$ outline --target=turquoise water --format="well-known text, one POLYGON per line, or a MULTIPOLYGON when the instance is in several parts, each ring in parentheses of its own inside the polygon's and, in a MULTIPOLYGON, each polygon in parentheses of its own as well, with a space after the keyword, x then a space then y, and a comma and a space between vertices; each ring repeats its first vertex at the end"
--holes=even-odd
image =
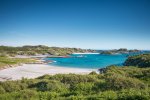
POLYGON ((96 69, 105 67, 111 65, 122 65, 127 58, 128 57, 124 54, 116 55, 109 55, 93 54, 73 54, 75 55, 71 55, 71 57, 67 58, 46 58, 46 60, 50 60, 57 61, 49 64, 55 66, 67 67, 82 68, 96 69))

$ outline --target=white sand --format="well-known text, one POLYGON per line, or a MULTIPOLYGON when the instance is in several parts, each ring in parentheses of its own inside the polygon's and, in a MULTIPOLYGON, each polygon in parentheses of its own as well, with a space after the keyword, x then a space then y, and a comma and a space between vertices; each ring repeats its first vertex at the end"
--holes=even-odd
POLYGON ((47 74, 53 75, 56 74, 62 74, 60 73, 65 74, 71 73, 80 74, 87 74, 91 72, 91 71, 95 71, 97 70, 87 69, 73 68, 59 67, 55 67, 50 65, 38 64, 25 64, 22 66, 15 67, 13 68, 9 68, 1 70, 0 71, 0 81, 11 80, 18 80, 23 78, 21 77, 28 78, 34 78, 47 74))

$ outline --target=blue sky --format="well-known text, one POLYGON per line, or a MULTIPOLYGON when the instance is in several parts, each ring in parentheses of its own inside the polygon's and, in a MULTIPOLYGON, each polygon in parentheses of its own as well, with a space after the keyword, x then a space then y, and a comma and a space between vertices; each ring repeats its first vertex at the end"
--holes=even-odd
POLYGON ((68 47, 90 48, 93 49, 115 49, 119 48, 138 49, 150 49, 150 0, 0 0, 0 45, 18 46, 27 45, 39 45, 39 44, 51 46, 68 47))

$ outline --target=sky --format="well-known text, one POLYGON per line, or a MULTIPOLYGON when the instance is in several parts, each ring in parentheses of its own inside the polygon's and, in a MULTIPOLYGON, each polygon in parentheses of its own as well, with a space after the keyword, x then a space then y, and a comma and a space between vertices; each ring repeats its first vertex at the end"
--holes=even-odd
POLYGON ((120 48, 137 49, 141 49, 150 50, 150 0, 0 0, 0 45, 14 46, 31 45, 42 45, 64 47, 75 47, 80 48, 101 49, 116 49, 120 48))

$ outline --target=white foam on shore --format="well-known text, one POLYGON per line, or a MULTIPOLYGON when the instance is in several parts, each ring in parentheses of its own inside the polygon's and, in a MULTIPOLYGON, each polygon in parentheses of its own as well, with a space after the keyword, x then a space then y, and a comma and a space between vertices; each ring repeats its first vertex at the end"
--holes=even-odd
POLYGON ((71 73, 78 74, 88 74, 93 71, 97 71, 95 69, 91 70, 93 69, 87 69, 73 68, 61 67, 57 67, 49 65, 41 64, 23 64, 25 65, 11 68, 9 68, 1 70, 0 71, 0 81, 6 81, 8 79, 14 80, 18 80, 22 79, 22 77, 30 79, 31 78, 36 78, 43 75, 47 74, 51 75, 60 74, 67 74, 71 73))

